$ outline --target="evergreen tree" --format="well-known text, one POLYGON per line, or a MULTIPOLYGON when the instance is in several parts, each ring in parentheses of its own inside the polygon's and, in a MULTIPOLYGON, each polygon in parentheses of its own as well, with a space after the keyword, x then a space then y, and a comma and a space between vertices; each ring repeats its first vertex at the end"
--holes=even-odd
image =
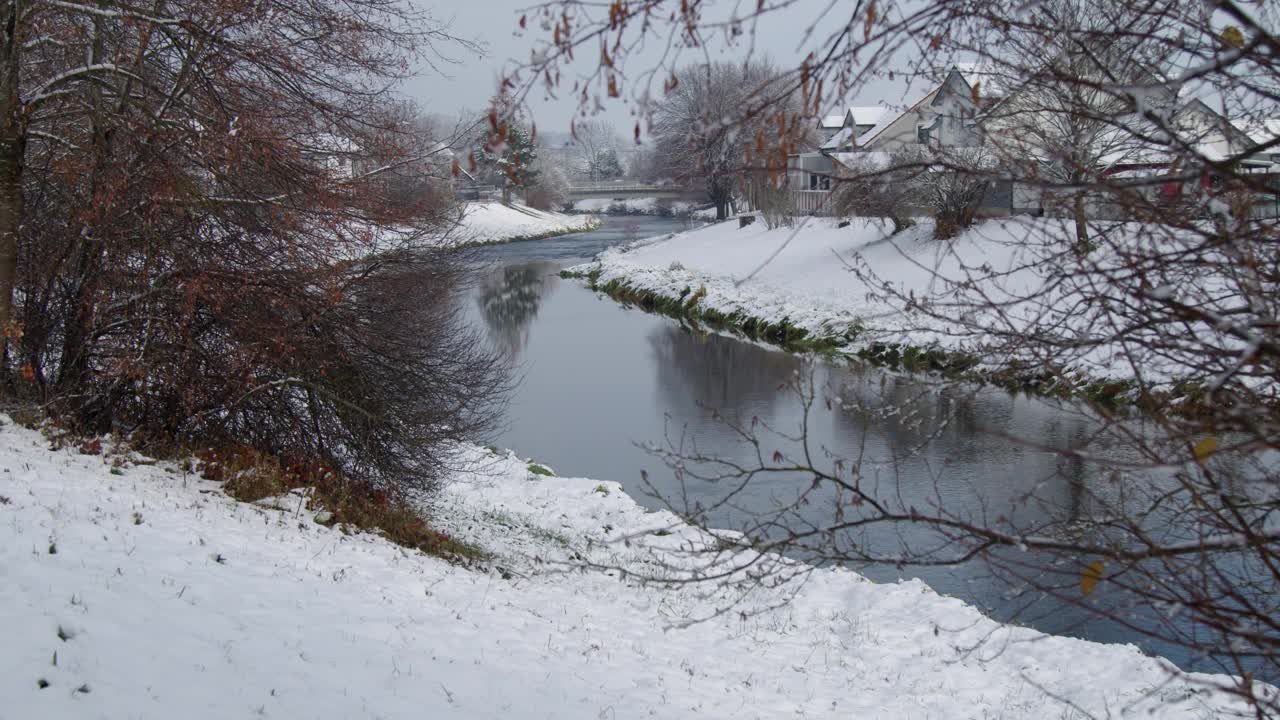
POLYGON ((595 159, 594 176, 606 180, 618 178, 623 176, 624 170, 618 158, 616 151, 611 148, 606 148, 598 153, 595 159))
POLYGON ((510 202, 512 190, 517 187, 523 189, 535 185, 539 172, 535 166, 537 151, 532 132, 516 118, 498 125, 497 130, 489 132, 479 140, 475 154, 476 163, 484 177, 503 190, 503 202, 510 202))

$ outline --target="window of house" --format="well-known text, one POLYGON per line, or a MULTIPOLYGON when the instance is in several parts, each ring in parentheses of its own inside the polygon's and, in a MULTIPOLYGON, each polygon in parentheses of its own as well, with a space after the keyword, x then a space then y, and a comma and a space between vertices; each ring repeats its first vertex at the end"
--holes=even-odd
POLYGON ((829 191, 831 188, 831 178, 828 176, 821 176, 819 183, 819 189, 829 191))
POLYGON ((930 136, 931 132, 929 128, 921 126, 917 128, 918 140, 919 144, 928 144, 930 141, 930 136))
POLYGON ((809 174, 809 190, 814 190, 818 189, 818 176, 814 174, 809 174))

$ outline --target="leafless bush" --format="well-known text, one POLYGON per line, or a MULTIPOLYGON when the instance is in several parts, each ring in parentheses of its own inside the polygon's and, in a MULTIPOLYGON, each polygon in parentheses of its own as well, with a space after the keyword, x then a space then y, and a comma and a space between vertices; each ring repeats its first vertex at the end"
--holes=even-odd
POLYGON ((886 158, 869 156, 859 161, 850 161, 847 171, 839 179, 833 206, 839 215, 890 219, 894 235, 915 225, 914 213, 922 207, 923 195, 920 178, 922 171, 915 154, 899 150, 886 158))
POLYGON ((569 183, 563 171, 556 163, 544 159, 540 157, 534 162, 535 182, 525 190, 525 202, 531 207, 543 210, 561 210, 568 201, 568 195, 569 183))
POLYGON ((794 206, 791 194, 786 187, 776 187, 764 179, 750 185, 749 199, 751 204, 760 214, 769 229, 792 226, 794 219, 794 206))
POLYGON ((926 168, 914 178, 917 191, 924 205, 932 211, 936 221, 934 235, 936 239, 949 239, 973 224, 980 204, 991 183, 989 174, 994 168, 994 157, 983 147, 949 147, 945 148, 933 148, 919 152, 914 159, 914 164, 926 168))

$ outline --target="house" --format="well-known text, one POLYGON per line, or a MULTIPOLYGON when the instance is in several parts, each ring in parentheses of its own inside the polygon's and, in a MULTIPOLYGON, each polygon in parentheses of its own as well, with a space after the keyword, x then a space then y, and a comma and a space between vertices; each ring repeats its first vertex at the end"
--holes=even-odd
MULTIPOLYGON (((907 147, 972 146, 981 142, 975 125, 978 106, 972 87, 959 67, 954 66, 945 71, 942 81, 906 108, 884 105, 847 107, 842 114, 824 117, 819 122, 819 131, 832 130, 817 150, 792 155, 789 159, 788 186, 794 191, 823 193, 832 190, 832 179, 848 171, 848 162, 861 153, 888 153, 907 147), (835 118, 840 118, 837 128, 835 118)), ((803 211, 814 211, 821 199, 808 198, 800 200, 815 206, 797 208, 803 211)))
MULTIPOLYGON (((1185 179, 1173 179, 1160 183, 1155 199, 1164 204, 1183 203, 1200 194, 1213 195, 1226 189, 1225 173, 1218 171, 1215 166, 1231 167, 1232 173, 1262 176, 1260 184, 1270 186, 1273 191, 1255 193, 1253 215, 1261 217, 1275 217, 1280 214, 1280 165, 1280 146, 1272 145, 1280 136, 1280 121, 1266 120, 1236 124, 1198 98, 1189 98, 1179 107, 1171 122, 1176 132, 1174 154, 1179 147, 1187 147, 1203 167, 1195 186, 1185 179)), ((1185 168, 1176 168, 1176 163, 1168 162, 1166 175, 1186 174, 1185 168)))
MULTIPOLYGON (((830 204, 825 195, 837 180, 868 160, 886 166, 891 153, 906 149, 990 145, 1003 162, 1019 164, 989 188, 981 210, 984 214, 1041 213, 1054 204, 1055 190, 1093 178, 1131 187, 1158 204, 1184 201, 1188 158, 1203 166, 1196 181, 1210 194, 1222 191, 1222 179, 1213 166, 1227 164, 1237 172, 1264 173, 1280 178, 1280 144, 1258 153, 1257 146, 1280 139, 1280 119, 1242 128, 1149 65, 1126 58, 1116 60, 1135 86, 1154 91, 1134 96, 1095 94, 1086 99, 1096 105, 1096 116, 1078 114, 1074 100, 1067 96, 1074 86, 1059 73, 1092 75, 1099 57, 1112 57, 1108 51, 1096 55, 1060 57, 1066 68, 1016 79, 989 62, 950 65, 939 83, 908 107, 870 106, 845 108, 837 130, 833 115, 821 119, 819 128, 832 131, 818 149, 790 156, 787 177, 799 212, 821 212, 830 204), (1064 144, 1075 134, 1087 138, 1086 158, 1095 166, 1079 176, 1064 144)), ((1121 217, 1131 212, 1111 194, 1105 193, 1089 200, 1094 217, 1121 217)), ((1280 197, 1272 192, 1257 200, 1280 211, 1280 197)))
POLYGON ((1241 124, 1241 128, 1258 147, 1261 158, 1269 161, 1274 165, 1280 165, 1280 117, 1256 120, 1241 124))
MULTIPOLYGON (((1261 183, 1275 185, 1277 155, 1258 147, 1280 135, 1269 135, 1265 122, 1242 127, 1198 98, 1179 91, 1176 107, 1170 114, 1165 140, 1140 146, 1139 150, 1113 162, 1102 172, 1105 178, 1122 187, 1127 184, 1157 206, 1181 205, 1228 190, 1227 176, 1240 174, 1267 176, 1261 183)), ((1259 193, 1255 203, 1265 206, 1263 216, 1276 216, 1277 193, 1259 193)))

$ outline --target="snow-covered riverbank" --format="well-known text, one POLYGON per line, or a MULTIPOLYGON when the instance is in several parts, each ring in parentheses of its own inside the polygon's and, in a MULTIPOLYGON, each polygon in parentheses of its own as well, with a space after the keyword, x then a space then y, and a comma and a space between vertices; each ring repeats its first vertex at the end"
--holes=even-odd
POLYGON ((592 230, 600 225, 600 219, 593 215, 575 215, 534 209, 517 203, 505 204, 495 201, 466 202, 459 227, 450 232, 448 240, 451 244, 466 245, 501 243, 536 239, 592 230))
MULTIPOLYGON (((637 569, 701 538, 669 514, 644 512, 616 483, 540 476, 519 459, 468 447, 472 470, 460 473, 433 511, 445 530, 487 547, 495 556, 490 572, 463 569, 371 536, 320 526, 297 495, 248 505, 225 496, 216 483, 131 455, 113 472, 112 457, 49 450, 46 438, 4 420, 0 434, 0 654, 0 718, 174 717, 686 718, 1039 718, 1081 717, 1067 703, 1098 716, 1125 714, 1171 718, 1230 717, 1230 704, 1202 687, 1215 677, 1169 679, 1167 666, 1129 646, 1108 646, 998 626, 959 601, 938 596, 918 581, 875 585, 848 571, 822 570, 811 574, 790 605, 755 615, 715 614, 727 599, 686 586, 666 589, 639 585, 613 571, 555 572, 572 556, 637 569)), ((759 608, 781 597, 772 591, 750 601, 759 608)))
MULTIPOLYGON (((1165 326, 1137 327, 1106 342, 1097 333, 1117 321, 1108 307, 1092 300, 1105 282, 1121 293, 1157 293, 1208 309, 1231 305, 1233 280, 1183 271, 1125 272, 1126 264, 1151 255, 1153 245, 1170 255, 1205 254, 1196 235, 1130 223, 1100 223, 1092 229, 1101 246, 1080 261, 1065 238, 1075 237, 1069 220, 1023 216, 982 221, 949 242, 934 240, 931 219, 892 236, 887 222, 859 217, 843 228, 830 218, 797 218, 794 226, 769 229, 761 220, 742 228, 733 220, 604 252, 595 261, 569 269, 567 274, 592 278, 596 286, 625 301, 636 302, 795 348, 796 329, 808 345, 899 359, 925 356, 934 367, 1027 368, 1032 380, 1046 363, 1071 371, 1072 381, 1092 392, 1135 393, 1134 368, 1141 368, 1147 389, 1169 393, 1186 374, 1185 369, 1203 361, 1197 347, 1171 352, 1158 336, 1165 326), (1061 339, 1053 357, 1004 355, 1032 330, 1061 339), (963 316, 965 326, 950 321, 963 316)), ((1244 347, 1227 326, 1204 329, 1225 347, 1244 347)), ((1014 373, 999 376, 1014 384, 1025 380, 1014 373)))

